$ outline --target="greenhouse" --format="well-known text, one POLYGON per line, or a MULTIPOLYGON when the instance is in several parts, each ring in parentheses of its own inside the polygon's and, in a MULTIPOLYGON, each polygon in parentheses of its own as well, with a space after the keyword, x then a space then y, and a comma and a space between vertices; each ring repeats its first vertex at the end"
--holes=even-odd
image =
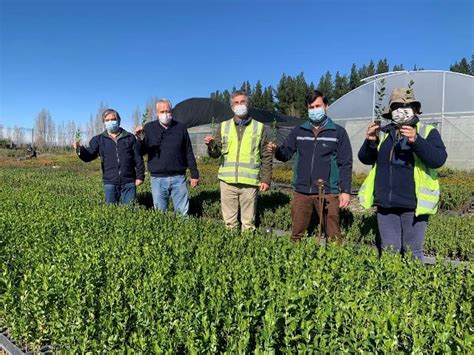
MULTIPOLYGON (((340 125, 346 128, 352 144, 354 159, 354 169, 358 171, 369 169, 360 163, 357 158, 358 149, 364 141, 367 126, 373 119, 375 115, 375 106, 379 99, 378 91, 384 85, 386 94, 381 102, 382 106, 387 106, 391 91, 395 88, 407 87, 412 80, 415 97, 421 102, 422 113, 420 117, 422 122, 432 124, 440 131, 448 153, 447 167, 462 169, 474 169, 474 77, 468 75, 446 71, 423 70, 425 71, 409 71, 385 73, 365 79, 366 83, 343 96, 332 104, 329 108, 328 115, 340 125)), ((382 120, 382 124, 389 122, 382 120)))

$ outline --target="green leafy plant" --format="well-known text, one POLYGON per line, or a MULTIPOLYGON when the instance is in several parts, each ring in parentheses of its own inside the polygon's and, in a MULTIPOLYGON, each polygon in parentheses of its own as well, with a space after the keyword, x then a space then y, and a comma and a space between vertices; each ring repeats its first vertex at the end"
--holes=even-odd
POLYGON ((385 107, 382 104, 385 94, 386 87, 385 86, 386 82, 384 78, 380 79, 382 80, 376 81, 377 82, 373 85, 376 85, 376 89, 377 97, 375 103, 374 114, 375 112, 374 122, 378 123, 380 124, 384 110, 385 107))
MULTIPOLYGON (((458 265, 445 264, 443 256, 473 255, 474 218, 438 215, 430 219, 425 248, 440 255, 437 264, 427 267, 416 261, 385 252, 380 259, 374 248, 363 246, 375 242, 376 226, 374 214, 345 212, 341 217, 347 245, 320 247, 309 239, 295 245, 286 237, 278 237, 257 231, 243 234, 213 220, 220 212, 217 180, 210 179, 192 192, 191 203, 196 207, 204 205, 201 216, 184 222, 173 215, 138 206, 107 206, 103 202, 99 162, 91 167, 77 162, 71 155, 21 165, 4 165, 0 171, 0 226, 1 234, 0 326, 7 328, 10 337, 34 352, 49 344, 56 353, 315 353, 324 349, 328 352, 411 353, 469 353, 474 346, 472 336, 472 311, 474 278, 470 262, 458 265), (53 169, 59 163, 65 168, 53 169)), ((259 198, 259 218, 288 230, 291 223, 288 193, 272 192, 259 198)), ((215 165, 202 166, 207 175, 216 176, 215 165)))

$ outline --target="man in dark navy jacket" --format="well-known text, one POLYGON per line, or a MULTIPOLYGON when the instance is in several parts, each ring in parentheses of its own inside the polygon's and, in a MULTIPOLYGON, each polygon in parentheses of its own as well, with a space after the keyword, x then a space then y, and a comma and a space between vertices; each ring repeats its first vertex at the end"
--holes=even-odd
POLYGON ((103 112, 102 117, 105 127, 105 131, 91 139, 88 147, 81 146, 79 142, 75 142, 73 146, 81 160, 85 162, 89 162, 100 156, 106 203, 110 204, 120 202, 124 204, 130 204, 135 200, 136 194, 136 187, 142 184, 144 180, 144 164, 143 159, 140 153, 140 147, 134 135, 126 131, 120 127, 120 116, 116 110, 108 109, 103 112))
POLYGON ((305 101, 308 108, 309 121, 293 129, 280 147, 270 143, 267 149, 274 151, 276 159, 283 161, 289 161, 296 151, 296 155, 293 171, 293 181, 294 193, 292 203, 292 237, 293 241, 299 241, 309 226, 313 209, 317 210, 319 216, 324 216, 322 223, 327 237, 331 239, 340 240, 339 209, 349 206, 352 177, 352 152, 350 143, 347 133, 344 128, 334 123, 326 114, 328 101, 320 91, 315 90, 307 94, 305 101), (317 184, 318 179, 324 180, 324 204, 323 211, 320 211, 319 201, 319 190, 317 184))
POLYGON ((135 129, 135 133, 138 137, 144 131, 144 137, 141 142, 142 154, 148 154, 148 169, 151 175, 151 182, 154 207, 163 211, 167 210, 170 196, 176 209, 182 217, 187 217, 189 206, 189 200, 186 182, 186 169, 189 168, 191 173, 190 186, 195 189, 199 182, 199 174, 189 135, 185 126, 177 121, 172 120, 172 106, 170 101, 166 99, 159 99, 156 104, 156 113, 158 119, 148 123, 143 128, 140 126, 135 129))

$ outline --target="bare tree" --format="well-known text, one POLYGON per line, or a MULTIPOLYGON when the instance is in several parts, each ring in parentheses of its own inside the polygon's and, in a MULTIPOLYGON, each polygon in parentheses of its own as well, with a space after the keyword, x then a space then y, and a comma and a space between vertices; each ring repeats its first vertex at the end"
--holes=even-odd
POLYGON ((101 101, 97 110, 97 112, 95 116, 94 125, 94 134, 91 136, 99 134, 104 131, 104 126, 102 118, 102 114, 105 110, 109 108, 107 104, 101 101))
POLYGON ((5 138, 6 138, 11 141, 13 136, 12 133, 12 129, 9 127, 8 126, 5 130, 5 138))
POLYGON ((96 130, 95 119, 93 115, 91 114, 89 118, 89 120, 87 126, 87 135, 90 137, 94 137, 92 136, 96 135, 96 130))
POLYGON ((133 110, 132 117, 132 122, 133 128, 137 127, 137 126, 141 125, 141 113, 139 108, 138 105, 134 111, 133 110))
POLYGON ((156 117, 156 102, 157 102, 159 98, 151 96, 147 101, 145 106, 146 108, 145 112, 148 112, 148 121, 154 120, 156 117))
POLYGON ((38 114, 35 120, 35 145, 40 148, 44 148, 46 146, 47 142, 47 127, 48 129, 47 122, 49 117, 52 117, 47 109, 42 109, 38 114))
POLYGON ((66 128, 64 122, 62 122, 58 125, 57 126, 57 145, 60 147, 65 147, 66 145, 66 128))
POLYGON ((66 145, 69 146, 70 146, 75 142, 76 138, 76 132, 78 128, 75 122, 71 120, 67 122, 66 131, 66 145))
POLYGON ((24 130, 20 127, 14 126, 12 134, 12 141, 18 146, 23 145, 25 140, 25 134, 24 130))
POLYGON ((46 142, 47 146, 54 146, 56 142, 56 133, 55 124, 53 120, 51 115, 48 115, 46 122, 46 142))

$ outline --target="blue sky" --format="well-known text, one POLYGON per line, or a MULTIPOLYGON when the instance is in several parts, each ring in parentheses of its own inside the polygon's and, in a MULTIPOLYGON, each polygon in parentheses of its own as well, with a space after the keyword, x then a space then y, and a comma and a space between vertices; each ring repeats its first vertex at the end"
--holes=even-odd
POLYGON ((127 125, 131 125, 131 113, 138 106, 142 109, 150 96, 166 97, 177 103, 189 97, 208 97, 211 91, 239 86, 246 79, 253 84, 260 79, 264 85, 277 85, 282 73, 293 75, 304 72, 307 80, 317 82, 326 71, 348 73, 353 62, 358 66, 386 57, 391 65, 401 64, 410 69, 415 65, 428 69, 449 69, 449 65, 474 53, 473 0, 427 1, 352 1, 244 0, 240 1, 218 0, 185 1, 105 0, 0 0, 0 54, 0 125, 32 127, 36 114, 43 108, 49 109, 56 123, 69 120, 84 124, 97 109, 101 101, 118 110, 127 125))

